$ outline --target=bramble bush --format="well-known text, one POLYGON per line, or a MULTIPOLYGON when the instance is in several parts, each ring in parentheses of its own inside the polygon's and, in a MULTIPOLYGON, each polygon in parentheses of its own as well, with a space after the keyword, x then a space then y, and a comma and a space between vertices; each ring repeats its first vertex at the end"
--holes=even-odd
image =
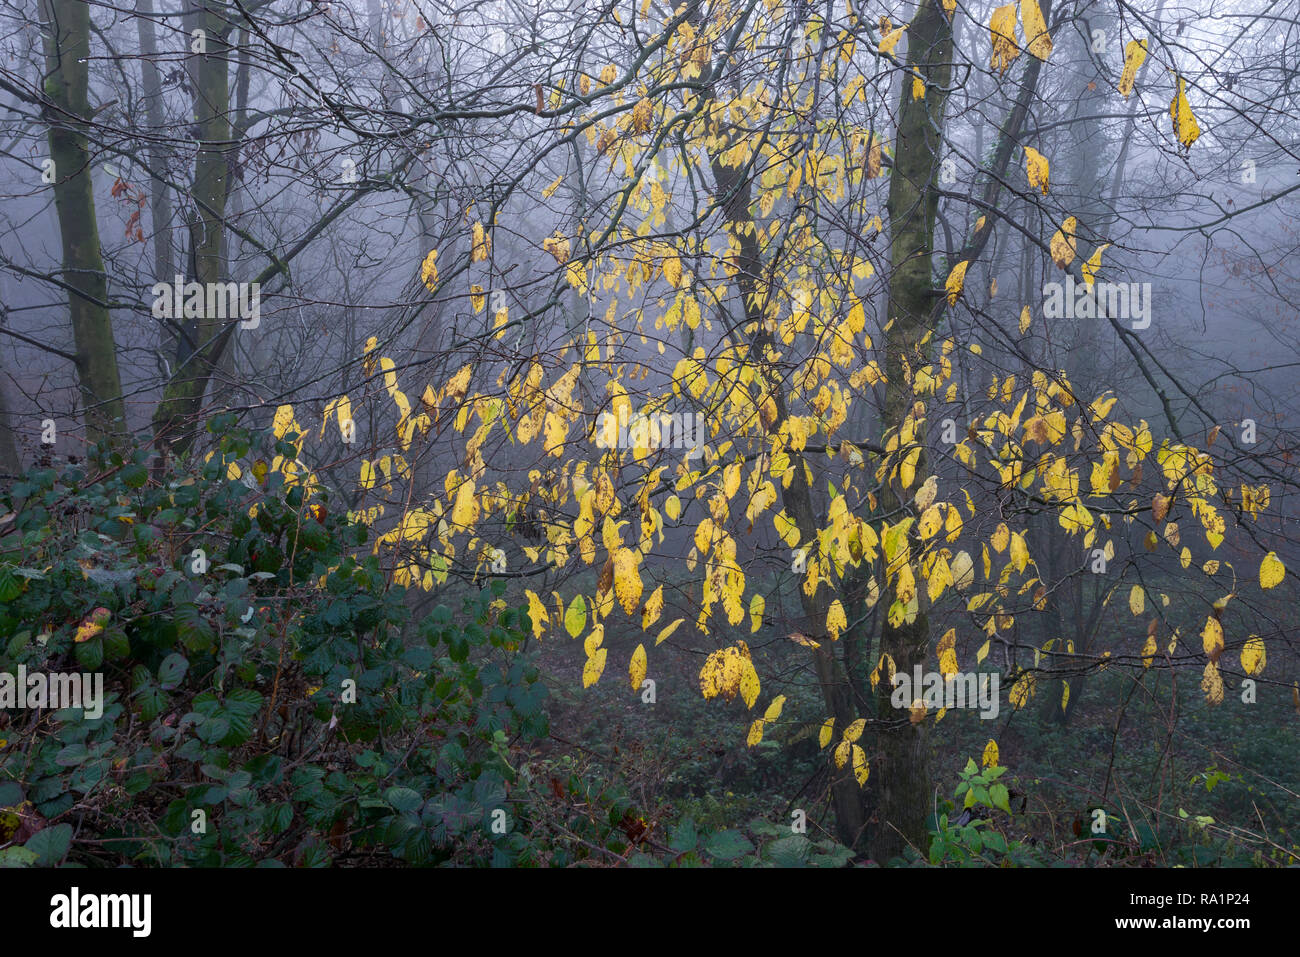
MULTIPOLYGON (((151 478, 145 451, 98 450, 84 465, 36 468, 4 494, 0 550, 0 671, 103 672, 104 711, 92 720, 81 709, 0 711, 0 864, 319 865, 395 858, 411 863, 523 863, 533 852, 526 835, 526 810, 511 804, 511 751, 546 734, 545 688, 524 649, 528 618, 502 601, 500 585, 469 598, 456 616, 444 605, 415 622, 401 585, 393 585, 366 547, 370 529, 334 508, 327 490, 287 482, 281 471, 228 467, 250 453, 254 438, 228 415, 211 422, 217 449, 206 462, 183 463, 151 478)), ((296 447, 282 439, 259 453, 293 459, 296 447)))

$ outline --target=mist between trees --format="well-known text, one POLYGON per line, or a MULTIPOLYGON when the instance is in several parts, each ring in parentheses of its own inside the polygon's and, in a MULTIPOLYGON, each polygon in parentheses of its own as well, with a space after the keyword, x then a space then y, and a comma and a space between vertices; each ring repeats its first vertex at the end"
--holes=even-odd
POLYGON ((5 670, 104 671, 109 703, 100 719, 30 708, 0 712, 0 796, 15 862, 300 863, 722 864, 1296 864, 1300 676, 1296 644, 1297 241, 1300 19, 1260 0, 851 3, 790 0, 433 3, 402 0, 100 3, 2 4, 0 271, 0 578, 5 670))

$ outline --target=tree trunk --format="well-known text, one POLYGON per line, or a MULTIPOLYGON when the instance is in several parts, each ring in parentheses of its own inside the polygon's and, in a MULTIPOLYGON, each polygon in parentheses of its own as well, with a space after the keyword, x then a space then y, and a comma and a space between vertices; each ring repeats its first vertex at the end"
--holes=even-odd
POLYGON ((78 0, 43 0, 42 11, 48 22, 45 38, 46 71, 44 116, 48 127, 50 158, 54 163, 54 195, 63 248, 63 280, 69 289, 69 307, 74 336, 79 387, 85 408, 86 435, 90 443, 125 432, 124 406, 110 314, 107 305, 106 280, 98 235, 87 125, 89 113, 88 90, 88 64, 90 52, 90 6, 78 0))
MULTIPOLYGON (((217 9, 203 8, 191 19, 194 28, 203 30, 207 52, 195 54, 191 66, 194 83, 194 115, 199 141, 191 198, 194 208, 190 231, 194 279, 203 285, 223 281, 225 269, 224 240, 230 156, 234 146, 230 126, 229 31, 233 28, 217 9)), ((186 452, 193 443, 196 421, 211 374, 217 366, 239 320, 203 316, 187 326, 191 340, 178 355, 178 363, 154 417, 154 439, 160 451, 186 452)))
MULTIPOLYGON (((923 0, 908 29, 907 65, 926 81, 926 96, 914 99, 909 77, 901 79, 894 162, 887 205, 891 234, 889 300, 883 415, 883 426, 899 435, 914 406, 909 370, 924 363, 920 342, 934 326, 935 302, 931 252, 939 193, 937 185, 947 89, 950 81, 953 44, 951 25, 938 0, 923 0)), ((871 855, 881 863, 900 854, 909 843, 924 854, 927 846, 927 814, 932 802, 925 722, 914 724, 892 705, 890 683, 882 680, 877 687, 877 713, 882 722, 877 738, 878 760, 873 772, 877 825, 871 836, 871 855)), ((928 655, 929 622, 922 608, 911 623, 890 624, 887 614, 882 622, 881 653, 890 655, 899 671, 907 674, 928 655)), ((881 510, 886 515, 899 509, 909 494, 895 474, 882 485, 881 510)), ((921 452, 916 469, 917 483, 923 480, 927 465, 920 423, 916 439, 921 452)), ((882 599, 887 609, 897 598, 896 584, 888 586, 882 599)), ((908 453, 900 446, 900 458, 908 453)))

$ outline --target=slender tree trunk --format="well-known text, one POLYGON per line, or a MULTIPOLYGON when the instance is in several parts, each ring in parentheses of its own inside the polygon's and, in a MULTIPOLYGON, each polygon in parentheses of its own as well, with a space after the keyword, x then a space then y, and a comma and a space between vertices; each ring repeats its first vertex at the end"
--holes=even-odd
MULTIPOLYGON (((936 295, 932 275, 931 252, 939 193, 938 182, 947 87, 950 81, 953 44, 951 25, 938 0, 923 0, 908 29, 908 67, 919 74, 927 84, 924 98, 913 98, 911 81, 905 76, 900 84, 895 154, 887 206, 891 234, 889 301, 883 424, 898 436, 914 411, 910 371, 924 363, 920 342, 934 325, 936 295)), ((877 712, 882 724, 877 740, 879 759, 872 771, 878 823, 871 836, 871 856, 883 862, 901 853, 909 843, 924 853, 927 845, 926 815, 932 803, 925 722, 915 723, 892 705, 889 681, 877 685, 877 712)), ((907 674, 928 655, 929 621, 922 607, 913 621, 892 625, 887 615, 882 623, 881 653, 890 655, 899 671, 907 674)), ((881 508, 886 515, 900 509, 916 485, 904 490, 896 472, 882 485, 881 508)), ((916 444, 921 453, 916 465, 916 483, 923 481, 927 467, 922 426, 918 421, 916 444)), ((882 600, 887 608, 898 599, 896 585, 889 585, 882 600)), ((899 445, 900 459, 909 452, 899 445)))
POLYGON ((42 0, 42 11, 48 22, 45 38, 46 73, 44 114, 48 128, 50 158, 54 163, 54 195, 63 248, 63 279, 69 290, 69 307, 74 336, 79 387, 85 408, 86 435, 90 443, 125 432, 125 413, 98 235, 88 135, 88 65, 90 50, 90 6, 78 0, 42 0))
MULTIPOLYGON (((137 0, 136 7, 142 74, 142 95, 149 138, 145 147, 145 155, 151 177, 150 191, 151 237, 154 259, 154 275, 157 282, 172 282, 175 270, 171 232, 172 206, 170 190, 166 180, 166 157, 157 139, 164 130, 164 117, 162 83, 157 63, 158 50, 153 19, 152 0, 137 0)), ((165 322, 158 331, 161 356, 174 356, 176 352, 175 328, 165 322)))
MULTIPOLYGON (((191 197, 194 208, 191 232, 194 279, 203 285, 223 281, 225 270, 224 242, 230 155, 234 145, 230 121, 229 36, 230 25, 216 9, 201 8, 191 22, 204 31, 206 52, 195 54, 191 67, 194 82, 194 114, 199 140, 191 197)), ((193 353, 178 358, 178 365, 154 416, 154 440, 160 451, 187 452, 193 441, 195 425, 212 371, 216 369, 239 320, 204 316, 193 324, 193 353)))

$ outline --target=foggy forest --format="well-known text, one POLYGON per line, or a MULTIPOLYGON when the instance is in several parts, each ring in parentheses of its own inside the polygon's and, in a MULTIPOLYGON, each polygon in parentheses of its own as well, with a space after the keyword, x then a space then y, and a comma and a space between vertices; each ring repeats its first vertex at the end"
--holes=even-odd
POLYGON ((1267 0, 867 0, 0 0, 0 867, 674 867, 1281 868, 1300 865, 1300 542, 1300 313, 1300 8, 1267 0))

